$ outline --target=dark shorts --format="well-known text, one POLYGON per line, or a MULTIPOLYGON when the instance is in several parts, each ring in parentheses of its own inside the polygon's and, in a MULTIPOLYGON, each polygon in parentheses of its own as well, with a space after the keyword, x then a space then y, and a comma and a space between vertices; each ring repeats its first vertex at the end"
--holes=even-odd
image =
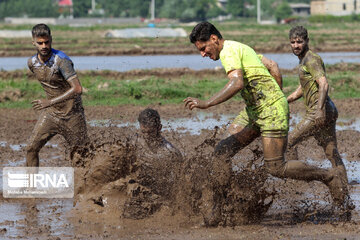
POLYGON ((43 111, 40 115, 38 120, 35 126, 31 136, 28 142, 28 148, 35 150, 38 150, 46 144, 51 138, 57 134, 59 134, 63 136, 69 145, 73 147, 79 145, 85 144, 88 140, 85 116, 83 112, 77 112, 72 114, 69 118, 65 119, 60 118, 52 115, 47 111, 43 111))
POLYGON ((320 146, 326 146, 326 144, 332 141, 336 141, 336 121, 338 117, 338 113, 336 107, 331 101, 326 103, 325 108, 326 106, 326 117, 325 124, 321 126, 315 125, 314 114, 308 113, 306 114, 305 118, 298 123, 293 131, 289 133, 288 143, 288 147, 292 147, 311 136, 314 136, 320 146))

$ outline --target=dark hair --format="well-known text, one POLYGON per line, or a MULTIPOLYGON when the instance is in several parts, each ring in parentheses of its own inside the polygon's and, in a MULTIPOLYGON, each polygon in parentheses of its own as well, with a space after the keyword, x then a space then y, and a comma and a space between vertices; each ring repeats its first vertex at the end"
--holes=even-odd
POLYGON ((213 34, 215 35, 220 39, 222 39, 222 35, 220 33, 213 24, 210 23, 206 21, 205 21, 196 25, 193 29, 189 37, 191 43, 195 43, 197 41, 202 41, 204 42, 209 40, 211 35, 213 34))
POLYGON ((303 39, 303 40, 307 40, 308 38, 308 33, 306 28, 302 26, 296 26, 292 28, 289 32, 289 39, 296 37, 299 37, 303 39))
POLYGON ((160 117, 159 113, 155 110, 150 108, 148 108, 139 113, 138 119, 139 123, 146 126, 153 127, 160 125, 160 117))
POLYGON ((49 27, 45 24, 42 23, 40 24, 35 25, 32 29, 32 37, 51 37, 51 31, 49 27))

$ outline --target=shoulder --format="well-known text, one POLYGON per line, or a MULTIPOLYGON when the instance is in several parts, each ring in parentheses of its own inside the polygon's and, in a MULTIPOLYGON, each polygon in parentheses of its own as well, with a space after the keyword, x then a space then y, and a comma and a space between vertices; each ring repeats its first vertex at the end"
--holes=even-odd
POLYGON ((304 60, 304 65, 318 63, 322 64, 323 62, 321 57, 317 54, 310 50, 306 53, 304 60))
POLYGON ((27 64, 29 69, 32 70, 35 65, 36 67, 36 64, 39 64, 37 57, 37 54, 34 55, 29 58, 28 57, 27 64))
POLYGON ((68 56, 63 52, 59 50, 53 49, 52 50, 53 54, 57 57, 61 59, 65 59, 68 60, 72 61, 71 60, 69 56, 68 56))
POLYGON ((245 45, 246 47, 246 45, 236 41, 229 40, 225 40, 224 43, 223 48, 221 52, 228 53, 226 52, 231 52, 238 51, 244 48, 245 45))
POLYGON ((68 56, 63 52, 59 50, 53 49, 52 50, 54 55, 55 61, 56 63, 61 65, 63 64, 67 65, 69 64, 73 66, 73 63, 69 56, 68 56))
POLYGON ((168 141, 164 138, 163 141, 163 147, 166 148, 167 151, 174 157, 178 160, 182 159, 182 155, 181 152, 168 141))
POLYGON ((29 67, 30 66, 35 64, 37 59, 37 55, 36 54, 34 55, 29 58, 28 58, 27 62, 29 67))
POLYGON ((63 52, 62 51, 53 49, 53 54, 56 65, 61 69, 62 69, 67 72, 71 74, 69 75, 73 75, 74 71, 74 65, 71 59, 63 52))
POLYGON ((237 58, 241 57, 242 53, 242 44, 239 42, 229 40, 225 40, 223 46, 222 50, 220 52, 220 58, 222 62, 222 63, 226 63, 228 61, 233 61, 234 58, 237 58))

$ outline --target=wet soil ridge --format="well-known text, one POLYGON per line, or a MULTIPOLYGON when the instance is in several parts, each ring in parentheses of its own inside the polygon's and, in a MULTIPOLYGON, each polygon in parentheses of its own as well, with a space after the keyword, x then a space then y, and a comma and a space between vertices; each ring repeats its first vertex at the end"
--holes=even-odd
MULTIPOLYGON (((77 167, 76 174, 78 180, 76 188, 76 202, 91 204, 96 204, 109 209, 116 209, 122 218, 139 219, 148 218, 163 208, 167 208, 174 214, 186 215, 190 218, 197 216, 202 216, 202 212, 207 210, 202 201, 205 186, 209 180, 208 174, 210 170, 213 149, 216 143, 220 140, 217 136, 217 129, 216 129, 206 137, 203 142, 189 151, 182 161, 167 161, 158 162, 139 144, 134 144, 133 139, 124 137, 120 140, 112 141, 108 139, 102 139, 102 143, 91 143, 87 146, 77 149, 72 155, 72 164, 77 167)), ((262 166, 255 164, 254 158, 248 165, 232 173, 231 180, 231 185, 227 186, 221 199, 214 199, 217 204, 221 204, 222 212, 221 226, 232 226, 260 221, 272 203, 273 192, 269 192, 265 185, 267 175, 262 166)))
MULTIPOLYGON (((176 77, 185 75, 189 75, 193 76, 200 77, 215 75, 223 76, 224 74, 223 69, 218 69, 194 70, 187 68, 164 68, 160 69, 154 69, 148 70, 144 69, 140 69, 123 72, 119 72, 106 70, 92 71, 76 71, 81 80, 81 77, 88 76, 96 77, 100 76, 108 78, 121 80, 125 79, 151 76, 162 77, 176 77)), ((7 79, 15 78, 13 79, 23 78, 32 79, 36 80, 33 74, 29 71, 19 70, 9 71, 1 70, 0 68, 0 78, 7 79)), ((347 63, 343 62, 343 63, 334 64, 327 67, 327 73, 331 73, 341 71, 350 71, 359 72, 360 64, 356 63, 347 63)), ((281 69, 282 74, 297 74, 297 68, 292 69, 281 69)))

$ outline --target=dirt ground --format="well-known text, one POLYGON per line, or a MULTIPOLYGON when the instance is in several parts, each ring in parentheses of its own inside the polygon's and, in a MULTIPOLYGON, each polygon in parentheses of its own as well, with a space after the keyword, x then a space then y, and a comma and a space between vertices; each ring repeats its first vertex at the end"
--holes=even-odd
MULTIPOLYGON (((200 197, 202 184, 206 181, 207 162, 215 144, 227 127, 221 120, 223 116, 235 116, 245 106, 241 103, 232 102, 223 104, 205 111, 190 111, 185 109, 181 103, 174 105, 155 105, 149 106, 159 111, 164 126, 169 124, 172 131, 164 128, 163 135, 179 149, 183 156, 183 161, 180 165, 177 183, 167 189, 173 193, 169 196, 163 197, 157 190, 165 184, 158 186, 154 189, 143 182, 137 171, 132 171, 141 158, 133 147, 131 140, 138 130, 135 125, 138 113, 145 107, 137 106, 99 107, 86 107, 85 111, 89 128, 89 134, 92 144, 91 153, 78 151, 71 161, 66 158, 65 153, 66 144, 61 136, 56 136, 40 151, 40 166, 66 166, 77 165, 75 178, 76 194, 74 199, 8 199, 0 197, 0 239, 357 239, 360 234, 360 147, 359 119, 360 115, 360 99, 334 100, 339 112, 339 119, 337 124, 341 130, 337 131, 339 153, 346 161, 350 185, 350 192, 356 206, 352 213, 351 219, 344 219, 340 212, 332 206, 332 201, 325 186, 316 182, 308 183, 289 180, 280 180, 266 175, 266 180, 261 170, 261 144, 257 140, 237 154, 233 160, 233 169, 239 168, 233 182, 240 181, 238 185, 234 184, 233 188, 244 187, 235 191, 246 192, 246 196, 228 194, 230 200, 225 205, 227 213, 221 226, 216 228, 207 228, 203 226, 200 197), (214 125, 207 129, 203 129, 198 135, 185 131, 198 122, 203 123, 207 119, 213 120, 214 125), (170 125, 180 119, 188 119, 187 123, 182 126, 170 125), (253 206, 253 211, 245 212, 253 206), (261 214, 254 217, 256 211, 261 214), (113 169, 121 169, 120 173, 113 169), (249 184, 241 185, 241 181, 249 184)), ((26 141, 35 125, 38 114, 30 109, 0 109, 0 166, 24 166, 26 141)), ((299 146, 299 158, 321 165, 329 166, 322 150, 311 137, 299 146)), ((302 101, 290 105, 293 120, 304 113, 302 101)))
MULTIPOLYGON (((54 49, 60 49, 70 56, 109 56, 130 55, 134 56, 147 55, 169 55, 198 54, 197 50, 189 41, 187 37, 177 38, 150 38, 138 39, 104 38, 105 30, 84 30, 82 31, 53 31, 54 49)), ((256 29, 245 29, 247 30, 234 29, 230 31, 221 31, 225 39, 231 39, 236 40, 241 35, 240 41, 252 47, 256 52, 263 53, 290 53, 290 48, 286 33, 277 29, 262 30, 256 29), (248 38, 249 34, 253 37, 248 38)), ((356 41, 358 37, 359 33, 357 24, 350 28, 340 29, 322 29, 310 30, 310 35, 311 39, 310 44, 311 48, 316 52, 359 52, 360 48, 356 41)), ((30 43, 31 40, 27 38, 10 38, 11 40, 0 38, 0 57, 27 57, 34 54, 34 50, 30 43)))

